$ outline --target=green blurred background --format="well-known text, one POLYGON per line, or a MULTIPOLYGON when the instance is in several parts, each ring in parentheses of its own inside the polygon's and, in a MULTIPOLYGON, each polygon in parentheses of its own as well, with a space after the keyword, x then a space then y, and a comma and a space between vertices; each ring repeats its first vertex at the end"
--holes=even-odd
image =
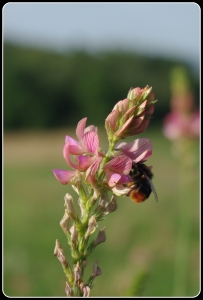
POLYGON ((185 62, 175 59, 144 55, 134 51, 109 50, 90 53, 81 48, 61 52, 17 44, 5 40, 3 47, 3 79, 4 83, 3 116, 4 134, 3 161, 3 291, 8 296, 27 296, 46 297, 65 296, 65 277, 60 264, 53 254, 56 238, 60 241, 69 260, 70 258, 65 236, 59 225, 64 212, 64 195, 69 191, 77 202, 77 194, 68 186, 62 186, 56 180, 52 172, 54 168, 66 169, 67 165, 62 155, 65 134, 75 137, 75 128, 79 120, 84 117, 88 118, 87 125, 93 124, 99 128, 100 145, 105 150, 108 145, 104 128, 104 120, 118 100, 125 98, 131 87, 151 85, 158 101, 155 105, 155 112, 146 131, 137 137, 149 137, 153 144, 153 154, 147 164, 153 166, 154 177, 153 181, 160 201, 155 203, 153 195, 142 204, 136 204, 127 197, 117 197, 118 209, 99 224, 99 228, 106 226, 106 242, 98 246, 90 257, 85 276, 89 277, 94 262, 98 261, 103 274, 97 278, 90 296, 147 296, 151 297, 194 296, 200 292, 199 191, 199 142, 195 140, 191 147, 195 162, 192 168, 182 168, 180 159, 173 156, 172 143, 165 138, 162 133, 163 118, 169 111, 169 103, 171 95, 170 84, 170 73, 174 67, 183 66, 187 72, 197 107, 199 103, 199 71, 185 62))

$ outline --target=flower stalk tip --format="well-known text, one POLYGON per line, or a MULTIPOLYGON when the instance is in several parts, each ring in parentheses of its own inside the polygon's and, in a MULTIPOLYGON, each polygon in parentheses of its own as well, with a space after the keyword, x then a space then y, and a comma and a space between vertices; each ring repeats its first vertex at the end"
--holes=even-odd
POLYGON ((151 87, 146 86, 144 89, 138 88, 131 89, 128 93, 127 98, 118 102, 114 107, 112 111, 108 116, 105 121, 105 127, 110 141, 118 141, 119 139, 123 139, 129 136, 135 135, 145 131, 149 123, 150 118, 153 113, 154 109, 154 104, 158 101, 154 99, 154 94, 151 87))

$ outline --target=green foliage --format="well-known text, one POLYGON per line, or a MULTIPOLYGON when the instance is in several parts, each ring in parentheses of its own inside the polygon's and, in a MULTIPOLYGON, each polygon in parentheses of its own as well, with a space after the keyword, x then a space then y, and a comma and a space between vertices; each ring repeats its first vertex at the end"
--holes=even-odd
MULTIPOLYGON (((147 85, 152 86, 156 96, 159 101, 155 110, 154 117, 156 121, 160 121, 169 109, 170 91, 170 70, 177 65, 182 65, 180 62, 158 58, 154 58, 141 55, 135 53, 114 51, 115 52, 104 52, 93 54, 89 54, 82 50, 72 51, 62 54, 35 49, 22 47, 15 45, 4 43, 4 130, 11 129, 36 128, 51 128, 69 126, 75 126, 80 119, 87 116, 90 123, 94 123, 98 125, 103 124, 104 120, 111 110, 117 101, 126 98, 129 88, 138 86, 143 87, 147 85)), ((198 76, 192 73, 188 66, 186 66, 190 76, 192 88, 194 91, 198 100, 199 85, 198 76)))
POLYGON ((131 286, 129 288, 126 292, 126 296, 132 297, 135 296, 141 296, 143 291, 145 290, 145 285, 147 285, 148 273, 148 271, 146 270, 142 270, 134 277, 136 278, 131 278, 131 286))

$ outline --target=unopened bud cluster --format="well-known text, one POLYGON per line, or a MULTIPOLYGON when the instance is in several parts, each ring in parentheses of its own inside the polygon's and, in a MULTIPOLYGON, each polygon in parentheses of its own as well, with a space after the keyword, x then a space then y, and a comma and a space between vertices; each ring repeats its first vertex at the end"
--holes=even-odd
POLYGON ((151 87, 146 86, 146 87, 142 89, 138 88, 130 89, 126 99, 119 101, 114 107, 112 111, 108 116, 105 121, 105 127, 107 131, 109 140, 118 141, 119 139, 123 139, 129 136, 135 135, 140 133, 144 131, 147 127, 149 123, 151 115, 153 114, 154 108, 154 104, 157 100, 154 99, 154 95, 151 87))

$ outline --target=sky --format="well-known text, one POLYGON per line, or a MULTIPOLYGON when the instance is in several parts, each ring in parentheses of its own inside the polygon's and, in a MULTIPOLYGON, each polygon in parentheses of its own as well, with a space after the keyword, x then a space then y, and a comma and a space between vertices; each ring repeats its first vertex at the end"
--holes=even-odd
POLYGON ((3 40, 8 40, 29 45, 62 51, 75 48, 83 48, 89 51, 99 51, 105 49, 118 49, 135 51, 147 54, 184 60, 198 65, 200 60, 200 16, 201 12, 198 4, 194 2, 103 2, 9 2, 3 6, 3 40))

